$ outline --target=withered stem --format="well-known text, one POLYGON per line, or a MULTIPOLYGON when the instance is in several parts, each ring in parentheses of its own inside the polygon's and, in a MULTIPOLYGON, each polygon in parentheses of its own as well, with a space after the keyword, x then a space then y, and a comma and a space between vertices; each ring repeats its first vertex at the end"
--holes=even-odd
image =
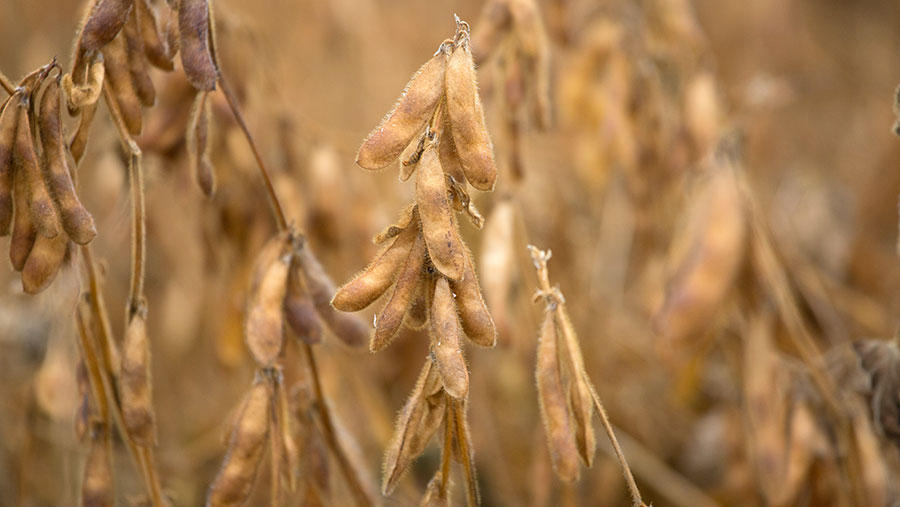
POLYGON ((463 400, 458 400, 447 395, 449 408, 452 408, 453 420, 455 424, 456 439, 459 446, 459 450, 466 478, 466 484, 467 502, 469 507, 474 507, 480 505, 480 497, 474 465, 471 461, 471 454, 469 450, 470 443, 468 440, 464 419, 466 416, 463 404, 463 400))
POLYGON ((8 95, 13 95, 15 91, 15 86, 0 70, 0 86, 5 90, 8 95))
POLYGON ((108 86, 104 85, 103 90, 105 102, 119 134, 123 149, 129 157, 130 184, 132 200, 132 272, 127 313, 129 320, 134 310, 143 298, 143 290, 145 267, 145 238, 146 237, 144 191, 142 161, 142 152, 137 144, 128 132, 114 96, 108 86))
POLYGON ((584 380, 589 388, 595 408, 600 416, 601 423, 608 437, 617 459, 620 463, 625 480, 632 498, 632 504, 636 507, 647 507, 643 501, 639 490, 635 482, 633 475, 624 455, 617 439, 613 428, 609 420, 604 406, 586 372, 584 372, 584 380))
POLYGON ((276 193, 268 171, 264 163, 253 138, 245 121, 236 99, 227 81, 220 69, 218 72, 218 82, 229 106, 248 143, 255 158, 266 188, 271 206, 274 214, 278 230, 283 231, 287 229, 288 225, 284 212, 276 193))
POLYGON ((336 434, 330 412, 325 400, 312 347, 309 343, 303 343, 310 373, 313 382, 316 398, 316 404, 322 424, 323 433, 328 444, 336 458, 347 483, 358 506, 370 506, 374 504, 359 482, 355 472, 344 451, 337 440, 336 434))

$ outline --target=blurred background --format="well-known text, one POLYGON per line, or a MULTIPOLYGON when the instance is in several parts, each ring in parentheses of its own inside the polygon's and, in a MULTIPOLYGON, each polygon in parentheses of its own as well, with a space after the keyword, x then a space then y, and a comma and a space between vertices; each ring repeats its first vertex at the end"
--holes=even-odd
MULTIPOLYGON (((900 144, 892 132, 894 91, 900 79, 900 6, 896 2, 651 0, 629 1, 539 0, 547 73, 516 70, 515 57, 524 41, 503 41, 479 66, 480 88, 501 174, 495 192, 474 197, 487 222, 481 232, 462 220, 461 230, 476 260, 485 296, 501 334, 497 349, 467 349, 472 381, 469 414, 484 505, 628 505, 629 499, 617 462, 605 452, 574 486, 557 480, 550 465, 534 387, 534 354, 542 306, 530 302, 537 283, 525 245, 553 250, 549 277, 564 293, 590 374, 616 428, 646 501, 658 505, 855 505, 862 490, 868 506, 898 502, 897 418, 900 392, 895 336, 900 299, 897 248, 900 144), (886 363, 873 374, 850 345, 871 339, 886 363), (546 77, 551 116, 544 127, 529 110, 546 77), (822 398, 837 397, 846 420, 838 419, 822 398), (834 392, 816 382, 824 375, 834 392)), ((412 73, 455 31, 454 12, 478 31, 486 1, 216 0, 215 7, 223 72, 233 83, 291 220, 307 233, 310 245, 338 284, 364 267, 377 249, 370 240, 412 199, 414 184, 398 182, 396 165, 374 174, 353 164, 358 145, 392 105, 412 73)), ((221 461, 226 419, 252 381, 254 364, 243 343, 242 319, 253 258, 274 229, 251 153, 219 93, 213 96, 213 162, 219 179, 216 196, 205 199, 190 175, 183 134, 192 95, 183 74, 155 71, 158 104, 145 112, 141 144, 147 159, 148 259, 147 286, 161 480, 176 505, 200 505, 221 461)), ((0 505, 76 505, 86 449, 74 433, 76 344, 72 317, 81 275, 72 265, 40 296, 23 295, 17 275, 3 262, 0 282, 0 505)), ((396 414, 411 390, 428 347, 427 335, 406 329, 394 345, 378 355, 346 351, 330 338, 319 349, 324 386, 358 467, 374 487, 396 414)), ((115 131, 104 111, 95 123, 87 153, 79 168, 79 195, 98 223, 93 250, 101 264, 114 331, 122 334, 129 273, 130 215, 127 170, 115 131)), ((66 68, 84 3, 72 0, 0 0, 0 69, 14 80, 57 56, 66 68)), ((434 443, 383 505, 415 505, 440 458, 434 443)), ((140 482, 119 445, 115 483, 120 505, 143 504, 140 482)), ((328 505, 350 501, 336 472, 328 505)), ((250 503, 266 504, 266 489, 261 478, 250 503)))

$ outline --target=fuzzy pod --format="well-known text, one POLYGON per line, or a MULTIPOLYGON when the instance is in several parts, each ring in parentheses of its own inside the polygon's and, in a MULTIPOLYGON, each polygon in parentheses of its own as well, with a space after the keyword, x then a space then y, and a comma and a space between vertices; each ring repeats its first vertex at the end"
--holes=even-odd
POLYGON ((402 269, 397 276, 393 292, 390 298, 378 315, 376 321, 376 327, 369 345, 370 352, 377 352, 388 346, 396 337, 415 296, 416 290, 422 279, 426 253, 424 241, 421 235, 417 234, 402 269))
POLYGON ((592 421, 594 410, 593 400, 579 341, 564 303, 560 303, 555 310, 556 327, 562 334, 562 351, 566 357, 562 360, 567 364, 569 372, 567 389, 572 418, 574 435, 579 454, 585 466, 589 468, 593 466, 593 461, 596 450, 596 439, 592 421))
POLYGON ((284 309, 285 319, 289 327, 298 338, 309 344, 316 344, 322 342, 322 324, 314 305, 301 283, 299 262, 293 258, 289 269, 287 294, 284 301, 284 309))
POLYGON ((280 354, 284 337, 284 301, 286 296, 291 255, 287 235, 281 235, 269 241, 257 259, 254 271, 254 279, 250 289, 245 328, 245 333, 248 346, 256 361, 263 367, 270 367, 280 354))
POLYGON ((270 388, 263 382, 257 382, 251 389, 244 401, 242 408, 232 427, 227 452, 219 472, 209 490, 206 506, 240 506, 246 502, 256 478, 269 439, 270 397, 270 388))
POLYGON ((415 193, 424 236, 429 255, 435 268, 448 278, 456 280, 461 278, 463 271, 463 259, 465 249, 457 229, 448 197, 445 178, 434 145, 430 145, 424 152, 417 171, 415 193))
POLYGON ((45 89, 42 97, 38 124, 40 133, 47 186, 60 217, 63 229, 72 240, 81 245, 89 243, 96 235, 95 221, 78 199, 71 176, 72 172, 68 166, 68 159, 63 138, 61 110, 58 83, 52 80, 45 89))
POLYGON ((179 38, 179 46, 183 68, 188 79, 195 89, 203 91, 212 91, 215 87, 218 73, 210 47, 210 14, 207 0, 181 0, 178 12, 179 38))
POLYGON ((440 426, 446 411, 446 398, 442 391, 438 374, 433 362, 429 357, 426 362, 408 399, 398 416, 395 423, 393 435, 385 453, 383 468, 382 491, 385 495, 390 494, 405 471, 414 459, 420 455, 440 426))
POLYGON ((452 127, 446 110, 442 115, 442 127, 441 134, 437 140, 438 150, 440 163, 443 170, 446 174, 450 176, 459 184, 465 187, 466 179, 452 133, 452 127))
POLYGON ((68 244, 68 237, 64 234, 59 234, 53 238, 49 238, 38 234, 22 269, 21 276, 23 291, 29 294, 36 294, 47 288, 56 276, 65 258, 68 244))
POLYGON ((130 437, 138 445, 147 447, 155 445, 156 438, 155 423, 155 415, 152 399, 152 385, 150 347, 147 333, 146 308, 142 303, 132 315, 128 323, 122 348, 120 373, 119 378, 120 394, 124 423, 130 437))
POLYGON ((9 235, 13 217, 13 196, 14 172, 15 161, 13 156, 16 139, 20 110, 16 105, 20 99, 17 92, 5 102, 0 113, 0 236, 9 235))
POLYGON ((408 311, 405 323, 409 328, 416 330, 423 329, 428 322, 429 314, 429 302, 432 300, 434 287, 433 275, 426 273, 420 282, 412 303, 408 311))
POLYGON ((468 43, 464 42, 454 50, 447 67, 446 78, 447 111, 450 119, 452 135, 466 178, 471 185, 477 189, 485 191, 492 191, 496 181, 497 171, 493 156, 493 149, 485 122, 483 107, 478 93, 475 68, 468 43))
POLYGON ((448 281, 442 277, 437 277, 431 309, 430 320, 433 340, 432 345, 432 351, 445 391, 451 396, 458 399, 463 399, 467 396, 469 380, 467 367, 461 351, 459 338, 460 328, 453 297, 448 281))
POLYGON ((88 455, 85 463, 81 488, 81 505, 85 507, 113 507, 115 503, 115 497, 112 467, 112 452, 110 438, 108 432, 103 426, 93 429, 88 455))
POLYGON ((208 198, 215 193, 216 181, 214 169, 210 161, 209 128, 211 109, 208 92, 198 92, 193 103, 188 121, 186 140, 190 163, 197 185, 208 198))
POLYGON ((82 30, 79 46, 79 53, 90 51, 99 51, 109 44, 122 30, 133 7, 133 0, 100 0, 95 6, 89 16, 82 30))
POLYGON ((580 477, 579 456, 574 435, 559 363, 558 332, 553 310, 548 308, 545 312, 537 349, 536 380, 541 414, 553 467, 559 478, 567 483, 575 481, 580 477))
POLYGON ((60 223, 51 197, 44 178, 32 136, 32 131, 26 104, 20 102, 18 107, 22 109, 19 114, 19 118, 16 135, 16 140, 14 152, 18 163, 18 169, 22 171, 26 187, 26 199, 32 222, 39 233, 49 238, 55 237, 60 231, 60 223))
POLYGON ((136 0, 136 8, 140 30, 144 53, 147 61, 154 66, 165 71, 170 71, 174 70, 174 63, 173 59, 163 35, 159 28, 158 21, 154 12, 146 0, 136 0))
POLYGON ((408 226, 404 231, 378 253, 368 267, 339 289, 332 300, 332 305, 339 310, 347 312, 358 311, 367 307, 384 294, 394 282, 395 276, 402 270, 411 250, 419 235, 417 228, 408 226))
POLYGON ((342 343, 352 348, 364 348, 369 339, 369 327, 357 316, 337 311, 330 303, 335 291, 334 284, 321 265, 309 249, 308 245, 305 245, 294 253, 301 268, 308 293, 319 315, 331 331, 342 343))
POLYGON ((14 178, 14 195, 15 212, 10 245, 10 260, 14 270, 21 273, 38 234, 28 211, 27 196, 27 187, 24 174, 20 171, 16 171, 14 178))
POLYGON ((466 250, 463 261, 464 271, 460 280, 450 280, 450 287, 456 296, 455 301, 459 313, 463 331, 472 343, 484 347, 494 347, 497 340, 497 333, 495 325, 482 296, 478 280, 470 254, 466 250))
POLYGON ((76 131, 72 136, 68 144, 70 152, 76 165, 80 162, 85 152, 91 128, 97 107, 97 101, 93 103, 82 107, 78 126, 76 131))
POLYGON ((444 41, 430 60, 423 65, 412 77, 394 107, 368 136, 359 149, 355 162, 364 169, 373 170, 381 169, 395 160, 412 141, 417 133, 421 132, 444 94, 445 74, 450 53, 450 44, 444 41))
POLYGON ((128 64, 128 68, 135 91, 142 105, 146 107, 152 107, 156 101, 156 91, 149 73, 149 67, 146 60, 144 47, 139 24, 140 9, 133 9, 123 29, 123 33, 128 64))
POLYGON ((103 49, 106 82, 109 86, 115 99, 115 104, 122 118, 129 133, 134 136, 140 135, 142 128, 142 104, 134 85, 130 69, 125 39, 121 37, 115 39, 103 49))

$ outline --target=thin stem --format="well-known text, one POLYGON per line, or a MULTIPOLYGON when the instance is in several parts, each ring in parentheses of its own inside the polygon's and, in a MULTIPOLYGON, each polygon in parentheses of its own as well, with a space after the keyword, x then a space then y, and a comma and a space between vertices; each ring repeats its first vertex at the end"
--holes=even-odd
POLYGON ((452 416, 452 408, 449 402, 445 410, 444 430, 444 441, 441 456, 441 467, 440 471, 441 475, 440 494, 440 498, 446 498, 449 485, 449 479, 452 451, 452 442, 453 434, 451 425, 454 423, 452 416))
MULTIPOLYGON (((635 471, 642 481, 649 485, 668 500, 673 505, 679 507, 717 507, 719 504, 687 479, 674 470, 641 443, 619 428, 613 427, 624 450, 628 455, 635 471)), ((610 453, 606 446, 601 447, 606 453, 610 453)))
POLYGON ((278 230, 283 231, 287 229, 288 225, 284 212, 276 193, 268 171, 265 166, 256 144, 251 134, 242 114, 236 99, 227 81, 219 69, 218 76, 218 82, 229 106, 248 143, 255 158, 266 188, 271 206, 274 214, 278 230))
POLYGON ((13 95, 16 88, 14 84, 0 71, 0 86, 5 90, 8 95, 13 95))
POLYGON ((585 382, 589 388, 595 408, 599 414, 602 425, 607 435, 614 452, 622 468, 624 478, 629 489, 632 499, 632 504, 637 507, 647 507, 643 501, 639 490, 634 480, 633 475, 626 459, 617 439, 613 428, 608 418, 605 408, 587 374, 585 373, 583 377, 585 382))
POLYGON ((130 317, 136 305, 143 300, 143 289, 145 269, 145 248, 146 232, 144 179, 142 165, 142 153, 138 145, 128 132, 123 118, 116 101, 109 87, 103 86, 104 98, 119 135, 123 148, 130 156, 129 168, 132 203, 132 272, 129 295, 127 316, 130 317))
POLYGON ((464 405, 464 401, 451 398, 448 394, 447 396, 451 407, 453 407, 453 418, 455 425, 456 437, 463 466, 466 476, 466 484, 467 500, 469 507, 474 507, 480 505, 480 496, 476 479, 474 465, 471 461, 470 444, 464 418, 466 417, 464 405))
POLYGON ((107 424, 109 423, 109 415, 108 400, 100 368, 97 359, 97 353, 94 349, 90 335, 82 314, 80 308, 75 312, 79 341, 79 347, 89 375, 92 390, 94 398, 97 404, 99 414, 102 421, 107 424))
POLYGON ((323 427, 323 433, 328 444, 335 456, 357 504, 361 506, 370 506, 374 504, 359 482, 355 472, 345 453, 337 440, 332 419, 323 392, 316 363, 311 345, 304 343, 305 353, 316 396, 316 403, 323 427))

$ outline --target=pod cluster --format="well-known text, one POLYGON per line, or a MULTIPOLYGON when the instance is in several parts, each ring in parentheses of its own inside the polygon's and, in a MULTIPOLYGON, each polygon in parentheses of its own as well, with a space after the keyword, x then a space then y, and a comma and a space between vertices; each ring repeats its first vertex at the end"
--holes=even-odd
POLYGON ((183 70, 196 95, 187 128, 187 146, 192 169, 199 187, 207 195, 212 195, 215 187, 215 174, 209 158, 208 127, 210 112, 208 94, 215 89, 218 76, 214 55, 214 27, 208 0, 184 0, 167 3, 168 7, 160 10, 148 0, 100 0, 89 10, 75 49, 75 59, 72 72, 64 77, 70 114, 82 113, 79 128, 71 142, 72 152, 77 162, 83 155, 97 100, 103 84, 108 85, 107 104, 130 136, 139 136, 143 128, 143 109, 156 103, 157 94, 149 71, 153 66, 166 72, 174 70, 176 54, 180 54, 183 70))
MULTIPOLYGON (((545 304, 544 316, 539 333, 535 375, 541 414, 554 471, 561 480, 568 482, 576 481, 580 476, 580 462, 590 469, 592 465, 596 449, 596 439, 592 423, 593 409, 593 387, 586 372, 579 341, 566 309, 565 299, 558 288, 540 290, 535 297, 543 300, 545 304)), ((552 254, 529 245, 540 278, 547 280, 547 262, 552 254)))
MULTIPOLYGON (((469 385, 468 369, 462 351, 462 334, 478 346, 494 347, 497 331, 482 296, 471 255, 458 232, 457 213, 464 212, 479 229, 484 221, 469 197, 468 184, 481 191, 492 191, 498 175, 478 89, 467 23, 457 20, 457 30, 413 76, 394 107, 361 145, 355 161, 366 170, 378 170, 402 157, 400 180, 405 181, 415 174, 415 201, 402 211, 398 220, 373 239, 383 246, 369 266, 339 289, 330 303, 337 309, 346 312, 361 311, 389 292, 386 303, 375 319, 375 329, 368 346, 373 353, 384 349, 394 340, 403 326, 428 330, 431 337, 430 353, 412 395, 397 420, 394 437, 385 457, 383 493, 389 493, 411 461, 422 452, 443 421, 445 429, 445 459, 450 459, 451 441, 456 447, 455 454, 464 465, 469 503, 477 503, 477 491, 464 407, 469 385)), ((443 466, 429 488, 427 498, 446 500, 448 480, 443 466)))
POLYGON ((97 234, 92 216, 79 201, 75 191, 73 165, 63 136, 60 100, 60 76, 49 77, 58 67, 54 62, 26 76, 12 95, 0 107, 0 236, 12 235, 10 246, 10 258, 13 268, 20 273, 24 291, 32 294, 42 291, 52 282, 66 257, 72 242, 83 245, 89 243, 97 234))

